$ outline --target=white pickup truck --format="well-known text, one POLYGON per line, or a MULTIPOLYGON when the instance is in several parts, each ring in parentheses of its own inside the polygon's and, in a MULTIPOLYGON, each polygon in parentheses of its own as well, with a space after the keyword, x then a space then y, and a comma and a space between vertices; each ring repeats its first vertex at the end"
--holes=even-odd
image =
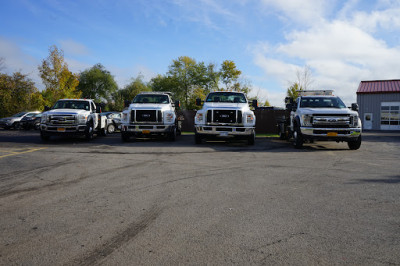
POLYGON ((43 140, 49 140, 50 136, 84 136, 89 140, 94 138, 94 133, 104 135, 106 135, 107 121, 105 116, 100 116, 101 108, 95 104, 93 100, 87 99, 62 99, 57 101, 53 108, 45 107, 45 112, 42 114, 40 126, 40 135, 43 140))
POLYGON ((173 102, 171 93, 167 92, 142 92, 135 97, 131 103, 127 101, 126 105, 127 109, 122 112, 121 127, 121 135, 122 141, 127 141, 132 137, 139 137, 162 136, 167 137, 170 141, 175 141, 177 135, 181 135, 181 127, 177 117, 176 108, 180 106, 180 101, 173 102))
POLYGON ((333 90, 317 90, 313 91, 300 91, 300 96, 295 101, 287 102, 287 111, 290 112, 286 119, 283 119, 279 125, 279 133, 282 138, 293 138, 293 144, 295 148, 301 148, 306 141, 313 142, 314 140, 343 142, 347 142, 350 149, 355 150, 360 148, 361 144, 361 121, 358 114, 358 105, 353 102, 351 109, 347 108, 341 99, 333 94, 333 90))
MULTIPOLYGON (((250 109, 248 101, 244 93, 238 92, 221 91, 219 92, 212 92, 208 94, 204 103, 202 109, 198 110, 195 116, 195 143, 200 145, 202 139, 211 138, 227 138, 246 139, 249 145, 254 145, 255 141, 255 128, 256 118, 253 111, 250 109)), ((196 105, 201 105, 201 99, 196 99, 196 105)), ((257 102, 255 99, 252 104, 255 108, 257 106, 257 102)))

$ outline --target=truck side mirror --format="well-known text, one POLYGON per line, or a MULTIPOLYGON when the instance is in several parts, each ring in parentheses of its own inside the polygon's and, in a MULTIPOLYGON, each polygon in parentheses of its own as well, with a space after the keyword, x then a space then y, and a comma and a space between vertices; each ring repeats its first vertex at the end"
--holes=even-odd
POLYGON ((130 101, 129 100, 125 100, 124 103, 124 107, 129 107, 130 103, 130 101))
POLYGON ((101 107, 102 106, 98 105, 96 107, 96 113, 101 113, 102 112, 101 107))
POLYGON ((258 102, 255 98, 253 101, 252 99, 252 107, 257 108, 258 106, 258 102))
POLYGON ((286 106, 286 108, 288 111, 292 111, 292 104, 291 103, 287 103, 286 106))
POLYGON ((352 103, 351 108, 353 111, 358 111, 359 109, 359 107, 357 103, 352 103))
POLYGON ((201 99, 199 98, 196 99, 196 104, 197 106, 201 106, 201 99))
POLYGON ((175 108, 180 108, 180 102, 181 101, 177 100, 175 102, 175 108))
POLYGON ((49 111, 50 109, 50 107, 49 106, 45 106, 44 109, 44 111, 49 111))

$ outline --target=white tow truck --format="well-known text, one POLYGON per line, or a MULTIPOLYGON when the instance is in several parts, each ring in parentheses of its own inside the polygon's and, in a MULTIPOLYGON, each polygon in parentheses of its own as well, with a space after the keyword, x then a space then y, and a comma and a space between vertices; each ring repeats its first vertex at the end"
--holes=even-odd
POLYGON ((281 139, 293 139, 293 144, 295 148, 301 148, 305 142, 326 141, 347 142, 350 149, 355 150, 360 148, 361 144, 361 136, 362 132, 361 121, 358 114, 358 105, 354 102, 349 109, 339 97, 333 95, 333 90, 316 90, 310 91, 300 91, 300 95, 294 102, 291 98, 286 98, 286 116, 278 121, 279 133, 281 139))
MULTIPOLYGON (((221 91, 217 92, 212 92, 208 94, 204 103, 202 109, 198 110, 195 116, 195 143, 200 145, 202 139, 211 138, 223 138, 227 139, 231 138, 242 139, 246 139, 249 145, 254 145, 255 141, 255 128, 256 118, 253 111, 251 110, 247 99, 244 93, 238 92, 221 91)), ((196 105, 201 106, 201 100, 196 98, 196 105)), ((257 102, 255 99, 252 104, 254 108, 257 106, 257 102)))
POLYGON ((135 97, 131 103, 129 101, 124 104, 128 108, 122 112, 121 127, 121 137, 122 141, 127 141, 132 137, 141 137, 162 136, 167 137, 170 141, 175 141, 177 135, 181 135, 181 125, 176 112, 176 108, 180 107, 180 101, 172 101, 172 94, 169 92, 142 92, 135 97))
POLYGON ((62 99, 57 101, 52 108, 46 106, 41 118, 40 129, 40 135, 43 140, 49 140, 50 136, 84 136, 89 140, 93 139, 95 133, 97 134, 106 135, 107 122, 106 117, 100 115, 101 111, 101 107, 96 105, 92 99, 62 99))

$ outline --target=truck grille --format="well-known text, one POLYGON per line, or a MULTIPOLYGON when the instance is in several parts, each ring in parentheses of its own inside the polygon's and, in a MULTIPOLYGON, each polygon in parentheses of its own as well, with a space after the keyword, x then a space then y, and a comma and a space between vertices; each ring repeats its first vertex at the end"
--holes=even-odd
POLYGON ((132 122, 160 122, 158 123, 162 122, 162 114, 161 110, 132 110, 131 115, 132 122))
POLYGON ((313 128, 349 128, 351 124, 351 118, 349 115, 343 114, 345 115, 337 114, 331 114, 333 115, 328 114, 324 115, 314 115, 312 120, 313 128))
POLYGON ((208 110, 207 113, 206 121, 209 123, 214 123, 233 124, 238 124, 242 123, 242 113, 241 111, 233 110, 208 110))
POLYGON ((75 115, 50 115, 49 118, 49 124, 52 125, 71 125, 76 124, 75 115))

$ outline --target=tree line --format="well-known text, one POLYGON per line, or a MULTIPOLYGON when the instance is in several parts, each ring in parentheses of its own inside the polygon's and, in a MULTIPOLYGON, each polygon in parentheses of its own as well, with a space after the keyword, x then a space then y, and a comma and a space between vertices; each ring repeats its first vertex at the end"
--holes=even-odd
MULTIPOLYGON (((124 107, 124 101, 133 99, 138 93, 146 91, 166 91, 171 92, 176 100, 180 100, 184 109, 197 109, 195 102, 196 97, 203 99, 210 91, 219 90, 226 90, 242 92, 248 94, 252 88, 251 83, 243 77, 241 72, 233 61, 225 60, 220 64, 199 62, 189 56, 182 56, 172 61, 165 74, 153 77, 149 82, 145 82, 140 74, 136 78, 132 78, 130 82, 122 88, 118 87, 113 75, 100 63, 79 73, 72 73, 64 59, 64 53, 54 45, 49 48, 49 54, 38 67, 40 77, 45 87, 41 92, 27 74, 16 72, 10 75, 3 73, 5 66, 5 60, 0 58, 0 117, 8 116, 24 110, 44 110, 44 106, 52 106, 58 99, 67 98, 90 98, 99 103, 105 103, 104 111, 110 110, 121 111, 124 107)), ((288 89, 287 94, 293 97, 299 87, 299 83, 293 83, 288 89)), ((310 72, 309 68, 305 72, 307 79, 310 72)), ((268 99, 263 105, 269 106, 268 99)))

